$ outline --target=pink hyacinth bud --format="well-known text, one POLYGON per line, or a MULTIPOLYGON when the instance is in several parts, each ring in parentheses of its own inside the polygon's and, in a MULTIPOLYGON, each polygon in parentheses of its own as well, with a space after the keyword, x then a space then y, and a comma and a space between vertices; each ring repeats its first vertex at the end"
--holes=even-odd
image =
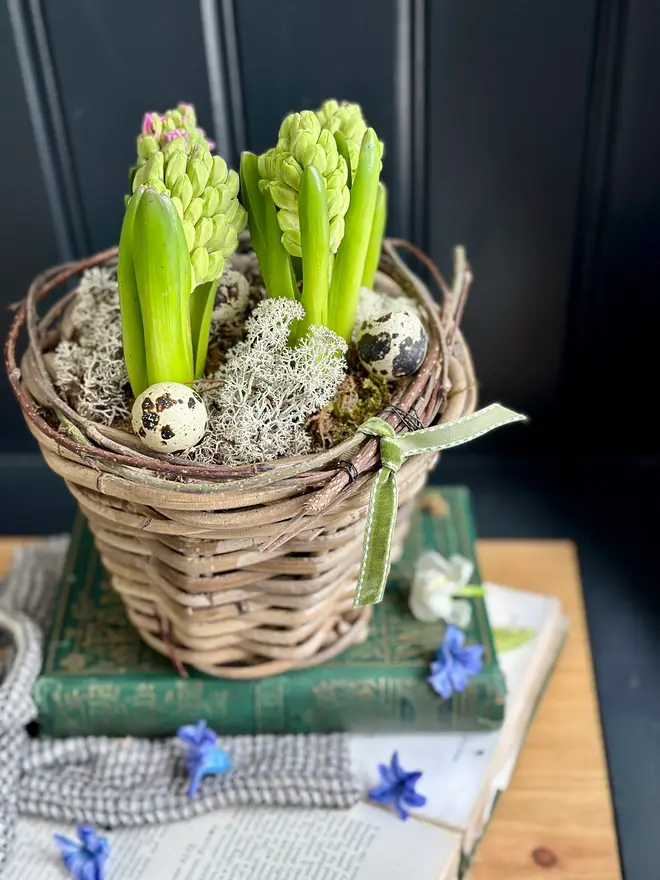
POLYGON ((145 113, 143 118, 142 129, 142 133, 146 135, 157 135, 160 128, 160 118, 158 114, 154 112, 149 113, 145 113))
POLYGON ((198 126, 198 130, 206 140, 209 151, 213 151, 216 147, 216 143, 209 139, 204 129, 198 126))
POLYGON ((168 142, 178 137, 181 137, 187 140, 188 136, 188 132, 183 129, 174 129, 170 131, 164 131, 162 135, 162 139, 168 142))

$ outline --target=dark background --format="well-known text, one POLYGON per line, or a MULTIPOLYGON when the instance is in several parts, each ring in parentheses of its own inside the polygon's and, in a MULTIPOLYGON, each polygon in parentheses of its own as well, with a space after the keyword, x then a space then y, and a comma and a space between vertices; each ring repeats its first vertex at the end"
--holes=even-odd
MULTIPOLYGON (((660 200, 660 2, 649 0, 264 0, 7 0, 0 8, 0 243, 2 307, 20 299, 29 280, 42 268, 116 243, 136 133, 145 110, 163 110, 183 99, 195 103, 201 121, 236 168, 241 149, 262 150, 273 143, 282 115, 334 97, 358 101, 386 144, 385 178, 392 194, 389 232, 415 240, 449 273, 452 245, 465 243, 476 277, 464 324, 476 362, 484 402, 496 399, 531 415, 530 427, 511 429, 444 457, 436 480, 470 484, 482 536, 571 537, 578 542, 624 865, 629 879, 658 878, 656 830, 660 793, 660 665, 654 548, 659 490, 656 409, 660 200)), ((66 530, 73 507, 61 482, 45 470, 5 382, 0 386, 0 485, 3 497, 0 531, 20 534, 66 530)), ((0 326, 4 336, 9 313, 3 308, 0 326)))

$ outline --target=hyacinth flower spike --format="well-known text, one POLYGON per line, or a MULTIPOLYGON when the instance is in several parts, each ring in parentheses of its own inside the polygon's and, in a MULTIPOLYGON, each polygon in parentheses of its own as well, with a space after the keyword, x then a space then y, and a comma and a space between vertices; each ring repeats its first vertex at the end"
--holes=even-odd
POLYGON ((305 318, 293 328, 290 341, 294 344, 306 336, 309 326, 323 324, 350 343, 360 290, 364 284, 372 286, 381 251, 387 212, 385 188, 379 184, 383 146, 373 129, 367 127, 359 105, 327 100, 319 110, 288 114, 281 124, 276 145, 258 157, 244 152, 241 164, 241 193, 247 210, 251 237, 269 296, 296 299, 304 306, 305 318))
POLYGON ((154 382, 169 381, 188 383, 203 376, 207 357, 211 317, 217 284, 227 261, 238 245, 238 235, 246 225, 246 213, 237 198, 239 179, 221 157, 210 154, 214 145, 198 126, 192 105, 180 104, 176 110, 146 114, 137 143, 137 163, 130 173, 131 187, 119 245, 118 278, 125 359, 132 389, 136 396, 154 382))

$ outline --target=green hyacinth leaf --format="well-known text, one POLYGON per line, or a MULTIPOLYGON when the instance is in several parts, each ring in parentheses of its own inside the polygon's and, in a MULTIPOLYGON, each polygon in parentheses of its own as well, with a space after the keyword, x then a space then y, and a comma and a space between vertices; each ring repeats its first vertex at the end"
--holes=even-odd
POLYGON ((210 331, 213 309, 218 282, 217 276, 214 281, 208 281, 197 285, 192 292, 190 299, 190 320, 193 343, 193 349, 195 369, 195 378, 199 379, 204 377, 208 348, 210 331))
MULTIPOLYGON (((303 283, 301 302, 305 310, 305 315, 298 332, 302 336, 312 324, 325 324, 327 320, 327 309, 330 263, 330 236, 328 212, 325 189, 322 173, 314 166, 308 166, 302 174, 299 205, 300 237, 303 283)), ((288 212, 279 211, 279 219, 288 212)))
POLYGON ((348 188, 351 189, 352 185, 352 177, 351 160, 346 140, 342 132, 336 131, 334 135, 339 154, 343 157, 347 165, 348 170, 347 183, 348 188))
POLYGON ((269 295, 273 297, 268 276, 268 257, 266 241, 266 229, 265 196, 259 185, 258 157, 253 153, 246 151, 241 154, 240 173, 240 187, 242 200, 247 212, 247 220, 251 241, 257 257, 264 282, 269 295))
POLYGON ((350 205, 345 217, 345 230, 335 260, 329 297, 329 327, 349 343, 352 337, 358 300, 375 212, 381 163, 379 142, 374 129, 367 129, 362 143, 359 160, 351 192, 350 205))
POLYGON ((385 232, 387 220, 387 192, 384 184, 380 183, 379 186, 371 233, 364 266, 362 282, 362 287, 373 289, 375 274, 379 266, 382 248, 382 244, 385 232))
POLYGON ((460 588, 453 594, 453 598, 482 598, 485 594, 485 589, 481 586, 471 585, 467 585, 460 588))
POLYGON ((135 397, 148 387, 148 381, 142 316, 134 264, 133 240, 135 215, 143 192, 139 190, 129 199, 121 230, 118 253, 117 277, 122 327, 122 334, 124 357, 131 388, 135 397))
POLYGON ((148 385, 165 381, 188 383, 193 381, 194 373, 189 312, 189 301, 192 283, 192 269, 182 223, 169 196, 157 193, 152 189, 144 189, 135 214, 133 238, 135 274, 143 323, 148 385))
POLYGON ((532 640, 537 634, 537 630, 529 628, 498 628, 496 627, 492 629, 496 652, 500 654, 513 650, 526 644, 532 640))
MULTIPOLYGON (((276 297, 296 298, 296 290, 290 256, 295 247, 293 242, 289 242, 289 248, 287 248, 284 238, 288 233, 282 234, 278 224, 277 210, 270 194, 264 194, 264 207, 266 238, 266 248, 268 264, 267 272, 270 284, 269 295, 276 297)), ((298 253, 293 256, 301 256, 300 249, 298 243, 298 253)))

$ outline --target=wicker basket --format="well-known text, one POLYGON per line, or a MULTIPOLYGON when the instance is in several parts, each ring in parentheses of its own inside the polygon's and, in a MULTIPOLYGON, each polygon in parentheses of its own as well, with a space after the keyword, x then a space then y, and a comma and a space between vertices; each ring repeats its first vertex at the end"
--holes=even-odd
MULTIPOLYGON (((330 451, 264 464, 226 468, 181 463, 175 456, 148 454, 133 435, 100 426, 80 417, 55 391, 43 357, 58 342, 61 317, 76 292, 63 295, 43 318, 38 317, 35 303, 85 269, 115 258, 114 248, 88 259, 49 270, 34 281, 25 300, 18 306, 5 351, 8 375, 27 422, 49 466, 64 479, 89 522, 105 566, 134 626, 151 647, 169 656, 183 675, 187 664, 213 676, 250 679, 321 663, 366 637, 371 607, 354 608, 353 599, 360 560, 369 492, 379 463, 377 440, 358 434, 330 451), (18 370, 16 343, 22 325, 27 327, 28 346, 18 370)), ((476 403, 475 379, 469 352, 457 328, 469 282, 469 269, 455 285, 454 296, 429 259, 407 245, 427 266, 445 295, 442 312, 420 280, 401 261, 396 251, 406 243, 387 241, 380 269, 418 303, 429 333, 429 353, 418 375, 404 385, 382 417, 400 432, 470 414, 476 403)), ((395 554, 405 534, 413 501, 434 465, 437 454, 423 454, 407 460, 397 475, 400 505, 394 548, 395 554)))

